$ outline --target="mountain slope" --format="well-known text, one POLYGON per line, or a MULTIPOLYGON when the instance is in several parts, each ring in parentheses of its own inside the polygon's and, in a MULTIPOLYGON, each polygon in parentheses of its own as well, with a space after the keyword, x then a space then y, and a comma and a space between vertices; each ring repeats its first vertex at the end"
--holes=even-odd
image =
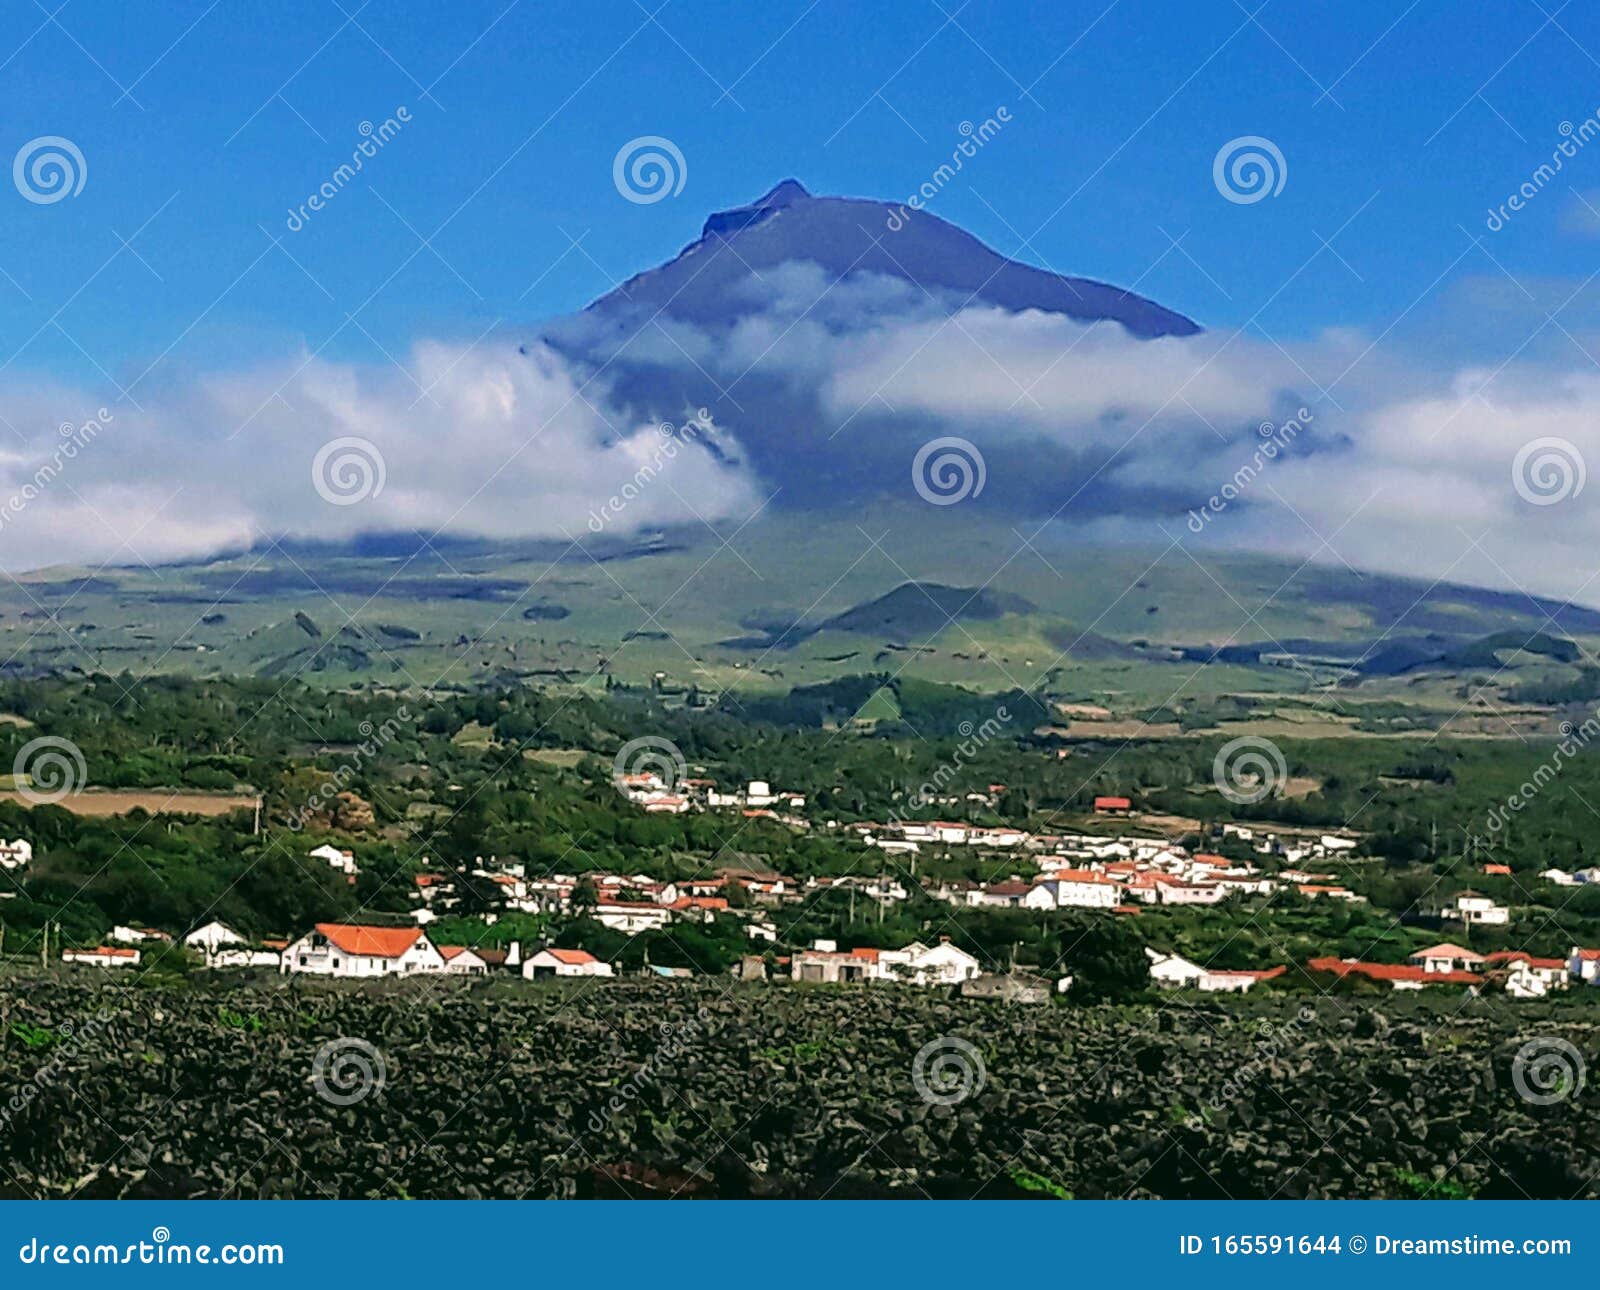
POLYGON ((610 320, 652 319, 659 314, 702 325, 722 327, 755 310, 759 293, 751 289, 763 273, 790 263, 811 263, 823 269, 827 286, 856 275, 876 274, 910 284, 923 293, 949 293, 958 303, 987 304, 1013 311, 1034 309, 1063 314, 1080 321, 1116 321, 1140 338, 1192 335, 1200 329, 1193 321, 1136 294, 1094 280, 1063 276, 1006 259, 955 225, 926 212, 909 212, 890 203, 862 199, 812 196, 799 182, 789 178, 749 205, 710 215, 699 239, 666 264, 633 277, 589 306, 587 314, 610 320), (904 227, 891 232, 890 219, 898 213, 904 227))

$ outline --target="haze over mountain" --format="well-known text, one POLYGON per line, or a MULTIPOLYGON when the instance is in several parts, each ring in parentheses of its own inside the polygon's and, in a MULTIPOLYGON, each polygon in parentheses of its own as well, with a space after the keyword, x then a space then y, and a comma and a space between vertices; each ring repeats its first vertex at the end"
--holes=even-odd
POLYGON ((1238 359, 1220 362, 1194 321, 1128 290, 1011 261, 933 213, 857 198, 817 197, 789 178, 750 204, 710 215, 699 238, 662 266, 635 276, 544 333, 549 344, 611 392, 629 418, 674 421, 684 408, 706 407, 736 434, 742 458, 721 438, 712 447, 727 460, 744 459, 779 507, 812 508, 851 499, 904 495, 917 449, 946 428, 978 445, 988 486, 976 502, 1019 516, 1052 514, 1071 503, 1078 518, 1120 513, 1180 514, 1193 502, 1193 487, 1110 467, 1137 420, 1161 421, 1169 456, 1209 418, 1206 440, 1249 441, 1260 418, 1296 407, 1292 391, 1256 390, 1240 421, 1238 359))
MULTIPOLYGON (((0 493, 18 496, 0 531, 0 563, 12 570, 51 565, 185 561, 287 540, 399 550, 455 541, 649 544, 663 531, 749 535, 782 512, 852 532, 889 504, 920 508, 940 543, 960 545, 980 517, 1030 543, 1052 545, 1068 567, 1120 543, 1214 557, 1221 548, 1288 562, 1286 577, 1307 560, 1549 596, 1600 600, 1585 581, 1600 515, 1584 505, 1540 506, 1512 485, 1511 468, 1524 444, 1557 440, 1600 450, 1600 382, 1587 373, 1513 361, 1489 371, 1430 369, 1351 331, 1293 343, 1242 328, 1202 330, 1184 315, 1123 288, 1010 260, 935 214, 857 198, 815 197, 790 179, 750 204, 711 214, 693 244, 571 314, 512 336, 417 340, 409 353, 365 365, 294 352, 147 391, 139 405, 9 375, 0 391, 14 439, 0 458, 0 493), (923 458, 927 444, 959 439, 972 471, 959 506, 931 506, 920 486, 946 457, 923 458), (319 474, 333 446, 353 442, 370 467, 358 497, 339 496, 319 474), (115 408, 87 451, 60 462, 62 409, 115 408)), ((995 569, 956 574, 934 562, 909 573, 929 583, 979 586, 995 569)))
POLYGON ((1014 312, 1033 309, 1061 314, 1080 322, 1115 321, 1140 338, 1192 335, 1200 329, 1193 321, 1136 294, 1090 279, 1066 277, 1007 259, 961 229, 931 213, 868 199, 814 196, 793 178, 784 180, 750 204, 710 215, 699 238, 667 263, 634 276, 590 305, 584 313, 604 319, 622 332, 636 331, 659 314, 709 327, 727 327, 756 312, 763 302, 757 285, 765 272, 800 262, 819 266, 833 285, 873 275, 910 284, 930 297, 945 296, 965 305, 989 305, 1014 312))

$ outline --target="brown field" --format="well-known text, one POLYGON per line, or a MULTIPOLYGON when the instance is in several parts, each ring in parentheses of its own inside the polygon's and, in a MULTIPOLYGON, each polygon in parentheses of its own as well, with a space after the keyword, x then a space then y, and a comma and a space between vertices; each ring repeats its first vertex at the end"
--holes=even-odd
MULTIPOLYGON (((204 816, 218 816, 237 809, 253 809, 258 798, 251 794, 178 790, 89 790, 70 794, 55 805, 79 815, 97 817, 122 815, 141 808, 151 814, 184 814, 204 816)), ((0 790, 0 800, 13 801, 25 806, 34 805, 14 789, 0 790)))

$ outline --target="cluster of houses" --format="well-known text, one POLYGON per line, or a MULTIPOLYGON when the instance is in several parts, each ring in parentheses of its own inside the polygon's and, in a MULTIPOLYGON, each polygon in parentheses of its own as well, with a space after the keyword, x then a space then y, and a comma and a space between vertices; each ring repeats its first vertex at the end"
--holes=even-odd
MULTIPOLYGON (((1441 943, 1414 952, 1405 964, 1372 963, 1350 958, 1318 957, 1306 961, 1306 973, 1341 978, 1359 978, 1400 990, 1418 990, 1426 987, 1453 986, 1479 993, 1497 989, 1516 999, 1537 999, 1575 983, 1600 985, 1600 950, 1574 947, 1567 959, 1538 957, 1522 951, 1496 951, 1484 955, 1452 943, 1441 943)), ((1146 947, 1151 981, 1161 988, 1193 988, 1203 992, 1246 992, 1259 981, 1276 979, 1290 970, 1284 964, 1261 970, 1221 970, 1204 967, 1176 954, 1163 953, 1146 947)))
MULTIPOLYGON (((294 941, 251 941, 215 920, 184 935, 181 942, 212 969, 266 967, 281 973, 356 979, 427 974, 447 976, 520 975, 523 979, 615 976, 614 966, 581 949, 544 947, 525 955, 517 940, 503 947, 434 944, 424 928, 320 923, 294 941)), ((1477 994, 1496 988, 1517 999, 1540 998, 1574 984, 1600 986, 1600 949, 1573 947, 1567 959, 1543 958, 1519 951, 1480 953, 1451 942, 1417 950, 1405 964, 1387 964, 1333 957, 1312 958, 1304 965, 1307 974, 1361 978, 1402 991, 1438 986, 1465 988, 1477 994)), ((958 989, 980 995, 984 983, 1012 984, 1007 978, 985 973, 977 958, 942 936, 933 946, 916 942, 896 950, 862 947, 841 950, 834 941, 824 939, 775 962, 796 982, 835 984, 886 982, 958 989)), ((1249 970, 1213 968, 1147 947, 1150 980, 1156 987, 1240 994, 1289 972, 1285 965, 1249 970)), ((117 927, 108 946, 63 949, 62 962, 110 969, 138 966, 149 943, 169 944, 173 938, 153 928, 117 927)), ((767 978, 766 960, 751 955, 735 971, 744 978, 767 978)), ((686 976, 684 969, 646 968, 651 975, 686 976)), ((1053 989, 1068 989, 1071 978, 1061 978, 1053 989)))
POLYGON ((477 885, 484 906, 493 907, 484 917, 494 922, 497 910, 533 914, 573 914, 580 911, 613 930, 630 933, 661 929, 676 920, 708 922, 719 914, 734 914, 745 921, 746 934, 753 940, 775 941, 777 933, 763 910, 782 901, 800 896, 802 887, 780 874, 733 865, 721 866, 707 877, 666 882, 643 874, 627 875, 598 872, 581 875, 558 873, 529 878, 521 862, 482 858, 464 875, 428 872, 414 876, 412 921, 424 927, 442 915, 459 913, 465 906, 464 884, 477 885))
POLYGON ((940 882, 931 889, 934 896, 956 905, 1034 909, 1099 908, 1121 913, 1137 912, 1139 905, 1214 905, 1236 894, 1267 895, 1290 886, 1306 898, 1362 901, 1362 897, 1333 881, 1334 875, 1286 868, 1270 875, 1248 862, 1190 850, 1162 838, 1069 835, 1039 839, 1051 849, 1032 856, 1038 874, 1028 878, 1015 875, 1005 881, 984 885, 961 880, 940 882))
POLYGON ((787 791, 774 791, 767 781, 751 780, 740 790, 722 792, 713 779, 689 778, 678 784, 671 783, 653 770, 618 775, 617 786, 625 797, 649 813, 680 814, 695 810, 739 809, 748 817, 770 817, 801 828, 809 827, 809 822, 796 814, 804 808, 807 799, 803 794, 787 791))

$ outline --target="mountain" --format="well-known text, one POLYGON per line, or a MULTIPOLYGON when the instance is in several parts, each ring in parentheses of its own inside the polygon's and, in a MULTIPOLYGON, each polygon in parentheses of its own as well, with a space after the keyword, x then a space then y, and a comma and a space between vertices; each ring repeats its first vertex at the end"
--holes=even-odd
MULTIPOLYGON (((1190 481, 1121 468, 1108 433, 1018 434, 1018 418, 1003 407, 1023 386, 1006 387, 997 412, 963 419, 951 429, 938 416, 864 392, 879 380, 858 374, 853 388, 846 371, 899 344, 922 364, 970 363, 983 380, 995 377, 997 341, 979 335, 995 317, 944 324, 961 314, 1000 314, 1008 325, 1048 346, 1052 324, 1096 325, 1093 338, 1073 327, 1059 332, 1059 352, 1093 364, 1095 353, 1181 340, 1201 331, 1194 320, 1132 292, 1088 278, 1068 277, 1008 259, 943 218, 873 199, 815 196, 790 178, 748 205, 713 213, 699 237, 666 263, 630 278, 579 313, 546 326, 540 338, 605 388, 613 403, 638 422, 680 422, 688 409, 708 409, 722 434, 702 435, 698 447, 719 459, 751 468, 781 509, 813 510, 845 500, 904 496, 917 451, 931 439, 952 433, 979 445, 990 485, 976 504, 1013 517, 1052 514, 1071 498, 1078 517, 1131 512, 1182 516, 1196 501, 1190 481), (918 338, 929 333, 955 354, 940 360, 918 338)), ((1249 443, 1258 423, 1206 430, 1208 449, 1224 434, 1249 443)), ((888 357, 883 367, 919 379, 919 370, 888 357)))
POLYGON ((961 229, 937 216, 874 200, 813 196, 795 179, 786 179, 751 204, 710 215, 700 237, 663 266, 638 274, 591 304, 586 313, 624 328, 661 315, 711 327, 725 327, 755 311, 760 293, 750 289, 765 273, 795 262, 819 266, 828 285, 872 274, 908 284, 929 295, 946 294, 955 302, 993 305, 1014 312, 1032 309, 1062 314, 1081 322, 1115 321, 1140 338, 1193 335, 1200 329, 1193 321, 1132 292, 1087 278, 1066 277, 1007 259, 961 229))

